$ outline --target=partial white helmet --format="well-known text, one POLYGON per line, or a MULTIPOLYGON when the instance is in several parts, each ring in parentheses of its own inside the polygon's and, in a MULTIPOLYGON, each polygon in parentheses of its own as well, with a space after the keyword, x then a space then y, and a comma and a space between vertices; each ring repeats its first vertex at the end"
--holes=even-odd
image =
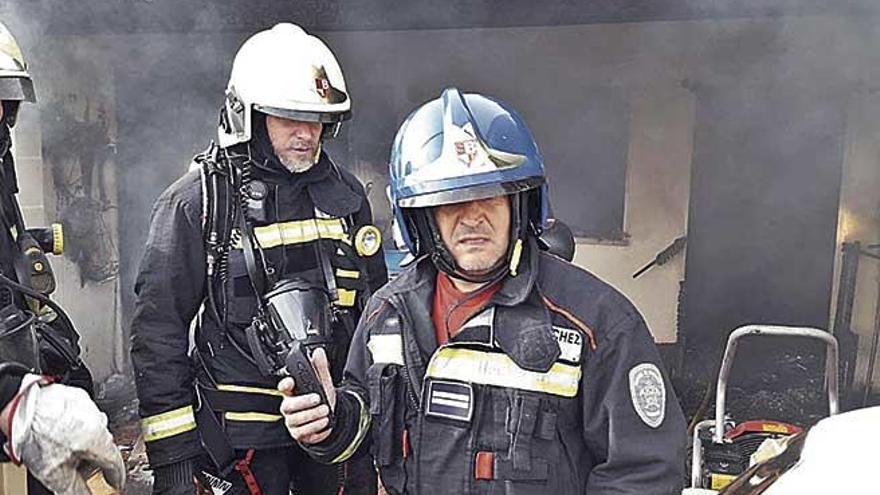
POLYGON ((252 138, 252 114, 254 110, 279 117, 295 120, 321 122, 334 134, 340 122, 351 116, 351 103, 340 66, 333 53, 323 41, 291 23, 280 23, 270 29, 256 33, 243 43, 234 60, 219 128, 219 145, 224 148, 248 141, 252 138))
POLYGON ((32 79, 27 70, 27 65, 24 60, 21 50, 15 39, 4 24, 0 23, 0 100, 4 101, 5 117, 10 126, 14 124, 18 106, 21 101, 36 102, 32 79))

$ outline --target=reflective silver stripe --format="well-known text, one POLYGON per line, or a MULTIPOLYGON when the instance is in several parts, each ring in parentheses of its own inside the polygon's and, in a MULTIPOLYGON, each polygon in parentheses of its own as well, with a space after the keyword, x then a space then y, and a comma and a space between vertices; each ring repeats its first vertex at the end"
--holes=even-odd
POLYGON ((470 405, 468 401, 463 401, 446 399, 438 396, 432 399, 435 403, 444 405, 460 409, 464 409, 466 410, 470 408, 470 405))
POLYGON ((150 442, 166 438, 195 429, 196 424, 192 406, 186 406, 177 409, 142 419, 141 423, 145 441, 150 442))
POLYGON ((344 390, 343 392, 352 395, 356 399, 359 404, 360 410, 360 414, 358 430, 353 440, 340 455, 333 459, 332 463, 338 463, 343 462, 352 456, 363 441, 370 429, 371 421, 371 417, 367 408, 362 398, 355 392, 344 390))
POLYGON ((567 397, 574 397, 578 391, 581 374, 581 367, 556 362, 547 373, 529 371, 519 367, 514 361, 504 354, 496 352, 485 352, 469 349, 445 346, 438 349, 432 357, 425 375, 428 377, 489 385, 507 388, 534 391, 567 397))

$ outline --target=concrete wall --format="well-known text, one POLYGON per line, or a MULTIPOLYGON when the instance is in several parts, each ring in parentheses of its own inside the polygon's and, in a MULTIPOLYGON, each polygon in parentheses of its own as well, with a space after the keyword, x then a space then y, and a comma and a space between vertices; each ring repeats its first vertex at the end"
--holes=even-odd
POLYGON ((694 112, 694 99, 691 92, 681 87, 670 86, 646 91, 634 97, 630 147, 628 155, 626 204, 624 229, 630 236, 626 245, 607 245, 582 239, 578 246, 575 261, 614 285, 632 299, 641 311, 657 341, 667 343, 676 341, 679 282, 684 276, 684 252, 665 265, 653 268, 635 280, 630 276, 651 260, 676 238, 686 234, 694 112))
POLYGON ((119 324, 117 235, 115 170, 111 147, 102 150, 101 138, 114 135, 113 115, 112 68, 100 55, 105 52, 87 39, 48 38, 38 48, 27 52, 35 81, 38 104, 24 104, 14 133, 16 160, 20 189, 19 199, 29 226, 44 226, 54 222, 63 223, 65 230, 65 256, 50 256, 58 287, 53 297, 68 313, 82 337, 83 356, 97 381, 102 381, 110 375, 125 370, 126 349, 119 324), (96 151, 108 151, 106 155, 95 155, 96 151))
POLYGON ((19 183, 19 201, 25 221, 29 225, 41 226, 46 224, 46 218, 44 176, 44 167, 42 159, 41 140, 41 134, 39 128, 39 114, 32 105, 24 104, 19 113, 18 121, 12 132, 13 144, 13 151, 19 183))

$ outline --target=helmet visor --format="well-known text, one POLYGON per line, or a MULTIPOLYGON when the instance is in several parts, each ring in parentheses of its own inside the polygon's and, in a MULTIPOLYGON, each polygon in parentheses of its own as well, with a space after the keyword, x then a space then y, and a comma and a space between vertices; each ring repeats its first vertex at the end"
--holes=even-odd
POLYGON ((543 178, 537 177, 528 179, 499 183, 490 183, 459 189, 451 189, 398 199, 398 206, 405 208, 413 208, 437 206, 462 202, 479 200, 504 195, 509 195, 539 187, 543 182, 543 178))
POLYGON ((32 81, 28 78, 24 77, 4 77, 0 76, 0 100, 21 101, 35 102, 36 99, 32 81))
POLYGON ((270 115, 291 120, 310 122, 331 123, 335 123, 350 119, 351 115, 351 111, 337 112, 313 112, 287 109, 256 104, 252 107, 258 111, 270 115))

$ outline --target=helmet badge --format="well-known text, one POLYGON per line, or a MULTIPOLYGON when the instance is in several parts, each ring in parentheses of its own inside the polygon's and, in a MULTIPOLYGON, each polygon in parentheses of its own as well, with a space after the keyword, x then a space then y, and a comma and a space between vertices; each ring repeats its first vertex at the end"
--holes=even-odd
POLYGON ((454 143, 458 159, 470 167, 475 161, 480 150, 479 144, 475 137, 471 137, 471 138, 458 141, 454 143))
POLYGON ((347 99, 347 95, 343 92, 333 86, 326 72, 325 68, 322 64, 321 66, 313 66, 313 77, 315 85, 315 91, 320 98, 326 103, 331 104, 341 103, 347 99))
POLYGON ((453 142, 455 151, 459 161, 469 168, 496 168, 489 159, 488 154, 476 136, 471 123, 467 122, 464 126, 454 129, 457 139, 453 142))
POLYGON ((316 90, 319 96, 326 99, 329 91, 330 87, 329 81, 325 78, 316 78, 315 81, 316 90))

